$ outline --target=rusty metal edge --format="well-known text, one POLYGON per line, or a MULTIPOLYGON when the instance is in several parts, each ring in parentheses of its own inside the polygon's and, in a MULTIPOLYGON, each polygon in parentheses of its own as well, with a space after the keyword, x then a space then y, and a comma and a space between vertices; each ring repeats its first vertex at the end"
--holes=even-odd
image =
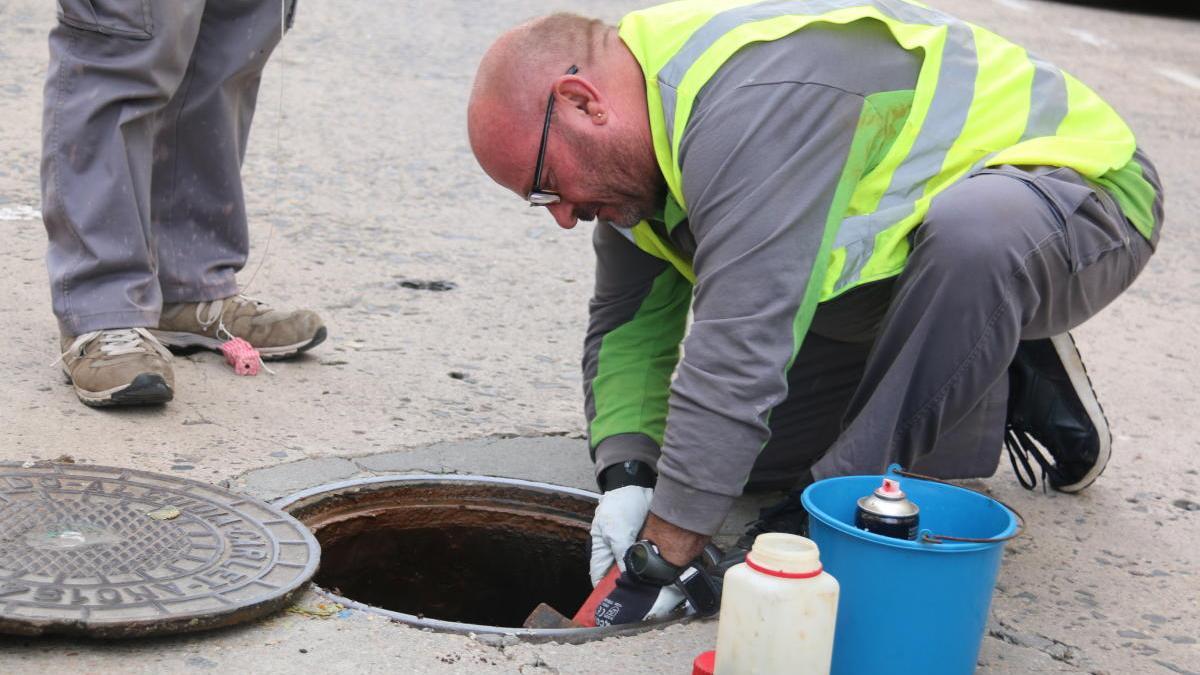
POLYGON ((332 601, 349 608, 384 616, 394 621, 416 628, 471 636, 486 635, 501 637, 512 637, 530 643, 553 642, 568 644, 578 644, 606 638, 627 636, 664 628, 671 625, 688 623, 701 617, 677 613, 662 619, 630 625, 589 628, 565 629, 536 629, 492 626, 446 621, 420 617, 364 604, 336 594, 314 583, 313 588, 314 592, 332 601))
POLYGON ((351 479, 320 485, 272 500, 270 504, 282 510, 295 506, 298 507, 302 501, 308 503, 314 501, 313 497, 324 497, 330 493, 340 492, 351 488, 372 487, 386 487, 389 483, 440 482, 494 485, 505 485, 550 493, 571 495, 592 503, 598 502, 600 495, 590 491, 529 480, 483 475, 461 474, 404 473, 378 476, 369 478, 351 479))

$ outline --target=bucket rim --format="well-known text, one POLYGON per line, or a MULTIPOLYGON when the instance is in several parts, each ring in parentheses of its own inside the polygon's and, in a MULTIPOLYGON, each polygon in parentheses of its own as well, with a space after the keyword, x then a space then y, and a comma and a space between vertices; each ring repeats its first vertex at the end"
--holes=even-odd
POLYGON ((833 477, 816 481, 805 488, 801 495, 802 505, 809 514, 824 524, 842 533, 881 545, 908 550, 929 552, 964 553, 991 549, 997 546, 1003 547, 1004 540, 1017 530, 1019 522, 1017 514, 1003 503, 983 493, 947 483, 937 483, 890 472, 877 475, 869 474, 833 477), (920 537, 916 540, 904 540, 877 534, 859 529, 832 516, 813 503, 810 493, 816 485, 849 480, 860 480, 865 478, 881 480, 885 478, 902 479, 906 481, 918 481, 928 484, 936 484, 949 489, 970 493, 985 498, 1000 507, 1009 517, 1009 522, 1003 530, 993 536, 1001 541, 992 542, 956 542, 952 541, 930 542, 920 537))

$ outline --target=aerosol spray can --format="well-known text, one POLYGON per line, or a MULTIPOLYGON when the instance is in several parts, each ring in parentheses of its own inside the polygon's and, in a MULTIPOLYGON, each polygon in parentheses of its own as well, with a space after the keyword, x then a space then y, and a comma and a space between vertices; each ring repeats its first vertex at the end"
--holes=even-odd
POLYGON ((855 527, 880 535, 901 539, 915 540, 917 536, 919 517, 919 508, 907 498, 896 480, 885 478, 882 485, 871 494, 858 499, 855 520, 855 527))

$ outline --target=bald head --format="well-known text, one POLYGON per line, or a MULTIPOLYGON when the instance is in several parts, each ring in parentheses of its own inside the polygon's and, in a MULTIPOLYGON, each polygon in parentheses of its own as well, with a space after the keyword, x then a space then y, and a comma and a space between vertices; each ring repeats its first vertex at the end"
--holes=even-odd
MULTIPOLYGON (((535 19, 509 30, 499 37, 483 56, 476 75, 468 107, 468 132, 473 151, 487 173, 503 185, 507 182, 500 178, 521 163, 532 169, 548 96, 573 64, 580 70, 576 80, 585 82, 596 93, 614 102, 631 93, 639 104, 645 96, 639 68, 618 37, 616 28, 597 20, 571 14, 559 13, 535 19), (531 144, 534 151, 518 152, 531 144)), ((570 101, 556 105, 570 108, 570 101)))
POLYGON ((616 41, 614 29, 597 20, 566 13, 560 13, 535 19, 507 31, 487 50, 479 66, 468 106, 468 134, 475 156, 489 176, 506 187, 520 192, 520 187, 510 184, 510 178, 532 172, 536 152, 525 149, 537 143, 548 95, 555 80, 574 64, 594 81, 602 76, 599 64, 610 40, 616 41))
POLYGON ((479 66, 468 106, 468 132, 472 149, 481 167, 494 181, 525 198, 536 180, 562 198, 550 211, 565 228, 573 225, 575 219, 586 219, 622 209, 614 204, 627 198, 630 189, 616 186, 659 182, 649 127, 645 83, 640 64, 620 39, 617 29, 600 21, 569 14, 554 14, 519 25, 500 36, 484 55, 479 66), (548 98, 554 101, 541 175, 534 177, 548 98), (567 73, 570 66, 577 66, 577 72, 567 73))
POLYGON ((478 69, 472 92, 469 110, 490 106, 496 106, 521 115, 541 116, 550 82, 574 64, 586 72, 593 72, 608 40, 615 39, 615 29, 598 20, 565 13, 559 13, 535 19, 511 29, 499 37, 485 54, 478 69))

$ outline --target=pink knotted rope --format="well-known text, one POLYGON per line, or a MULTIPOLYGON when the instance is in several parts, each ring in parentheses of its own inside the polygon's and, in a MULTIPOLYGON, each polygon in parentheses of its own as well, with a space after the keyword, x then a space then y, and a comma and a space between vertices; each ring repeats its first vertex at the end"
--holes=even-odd
POLYGON ((235 337, 223 343, 220 348, 226 360, 234 369, 237 375, 246 376, 258 375, 262 362, 260 354, 253 346, 244 339, 235 337))

